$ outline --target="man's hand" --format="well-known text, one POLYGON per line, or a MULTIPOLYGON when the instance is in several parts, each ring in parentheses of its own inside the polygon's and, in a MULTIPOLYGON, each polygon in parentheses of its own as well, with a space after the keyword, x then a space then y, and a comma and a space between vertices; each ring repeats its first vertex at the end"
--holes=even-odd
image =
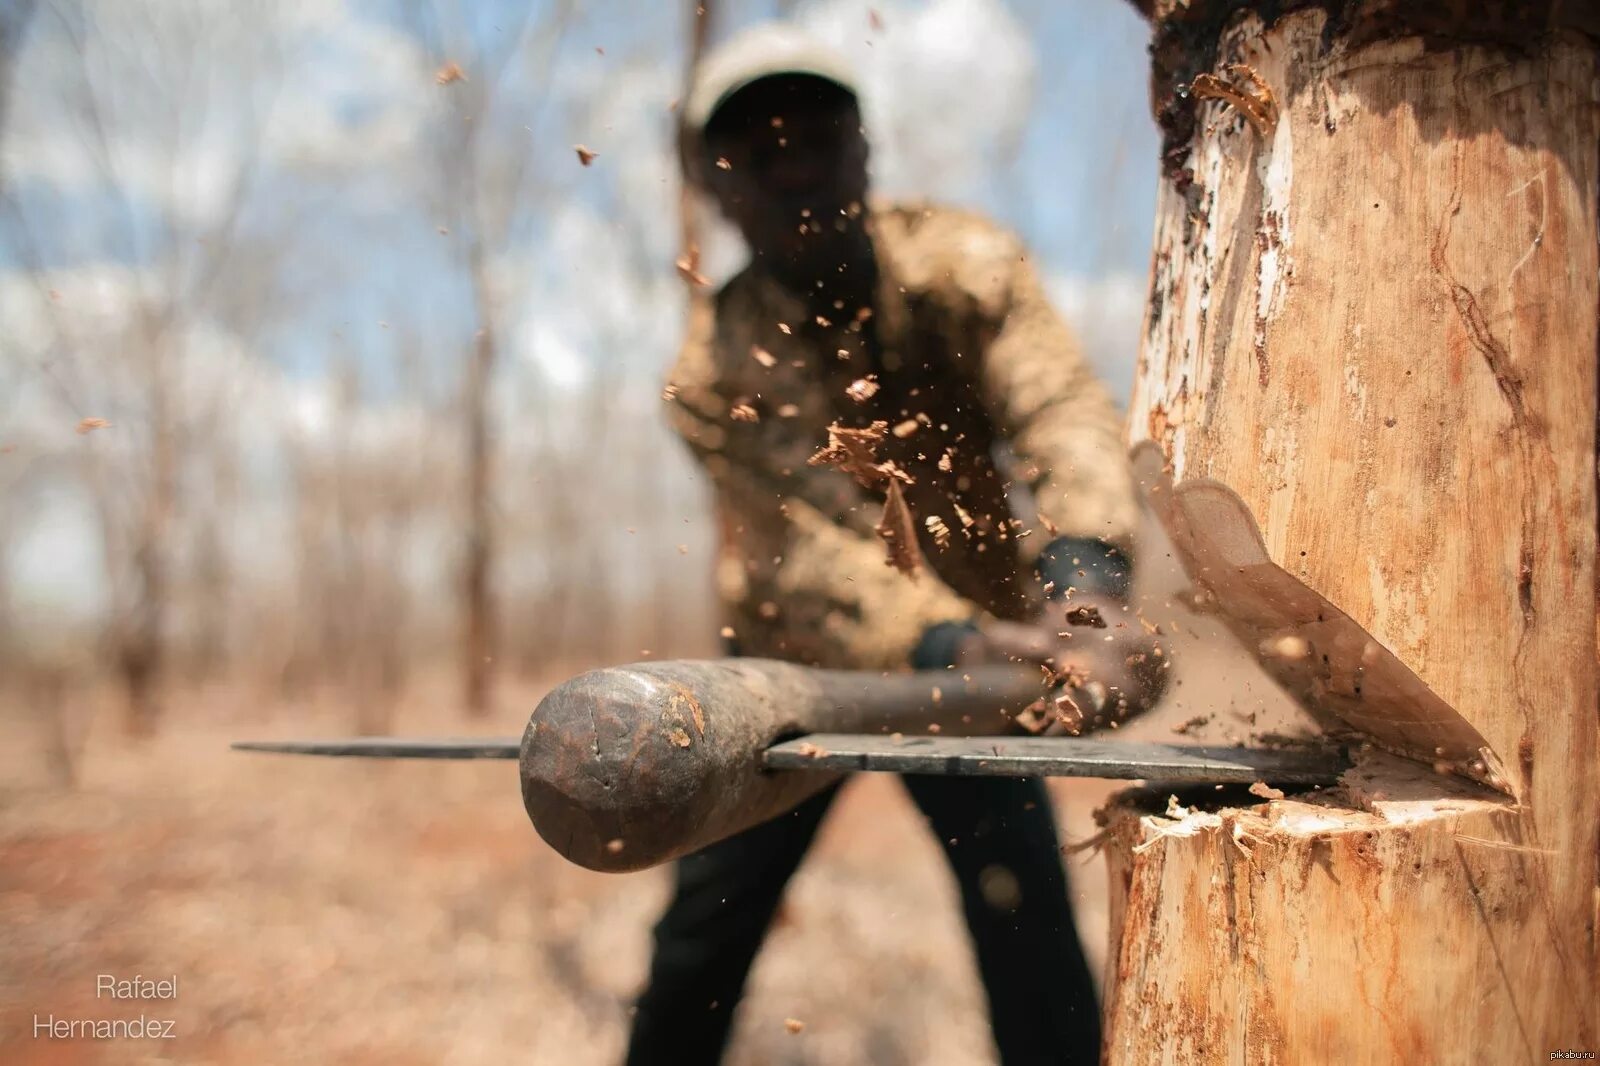
POLYGON ((1078 733, 1138 714, 1154 704, 1165 689, 1168 659, 1165 649, 1143 627, 1125 602, 1112 596, 1077 593, 1066 601, 1052 601, 1037 621, 1029 623, 992 621, 965 639, 956 652, 958 667, 1008 662, 1034 662, 1050 670, 1060 686, 1035 718, 1041 731, 1078 733))

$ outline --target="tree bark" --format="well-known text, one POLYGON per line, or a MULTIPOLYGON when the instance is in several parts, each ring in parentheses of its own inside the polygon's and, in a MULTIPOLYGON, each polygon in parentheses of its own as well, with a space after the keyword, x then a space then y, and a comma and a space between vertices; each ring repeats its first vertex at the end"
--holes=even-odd
POLYGON ((1600 140, 1594 5, 1429 3, 1159 2, 1152 9, 1155 106, 1165 134, 1149 307, 1130 417, 1130 440, 1150 466, 1151 499, 1183 557, 1197 593, 1329 727, 1414 759, 1364 752, 1340 789, 1250 805, 1166 806, 1166 795, 1125 795, 1108 809, 1114 924, 1106 995, 1108 1062, 1527 1062, 1561 1049, 1600 1051, 1596 921, 1600 900, 1600 704, 1596 662, 1597 146, 1600 140))

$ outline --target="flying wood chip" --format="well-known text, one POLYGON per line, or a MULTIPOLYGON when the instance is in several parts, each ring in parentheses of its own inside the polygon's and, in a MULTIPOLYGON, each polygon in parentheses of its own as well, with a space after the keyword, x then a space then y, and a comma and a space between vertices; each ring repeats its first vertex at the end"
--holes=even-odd
POLYGON ((467 80, 462 68, 454 61, 447 61, 435 71, 435 82, 440 85, 447 85, 455 82, 467 80))
POLYGON ((98 417, 84 417, 76 424, 76 432, 80 435, 85 435, 95 430, 108 427, 110 423, 106 419, 98 417))
POLYGON ((879 391, 879 385, 876 379, 876 375, 868 375, 853 382, 846 390, 849 397, 857 403, 865 403, 879 391))
POLYGON ((907 575, 916 575, 923 562, 916 536, 915 520, 905 500, 900 482, 891 479, 886 492, 885 508, 876 530, 885 543, 887 551, 886 563, 907 575))
POLYGON ((878 462, 877 450, 887 436, 888 422, 879 420, 864 428, 849 428, 833 422, 828 428, 830 442, 807 461, 810 466, 835 466, 854 477, 859 484, 866 488, 882 488, 889 482, 898 480, 908 484, 912 483, 912 478, 892 462, 878 462))
POLYGON ((581 165, 586 167, 590 166, 598 154, 594 151, 581 144, 573 146, 581 165))
POLYGON ((1094 628, 1106 628, 1107 624, 1098 608, 1087 605, 1070 608, 1065 615, 1068 624, 1072 626, 1088 626, 1094 628))
POLYGON ((877 449, 885 439, 888 427, 887 421, 875 421, 866 428, 850 428, 834 423, 829 426, 829 444, 807 460, 810 466, 835 466, 852 476, 863 488, 885 490, 885 509, 876 529, 885 542, 888 553, 886 563, 909 575, 915 575, 923 562, 917 542, 915 520, 904 498, 901 485, 914 483, 912 477, 891 461, 877 462, 877 449))
MULTIPOLYGON (((692 249, 675 261, 675 266, 679 276, 693 287, 708 287, 711 283, 710 279, 699 271, 699 258, 698 249, 692 249)), ((593 156, 590 152, 589 160, 583 160, 583 149, 579 147, 580 158, 586 166, 593 156)))

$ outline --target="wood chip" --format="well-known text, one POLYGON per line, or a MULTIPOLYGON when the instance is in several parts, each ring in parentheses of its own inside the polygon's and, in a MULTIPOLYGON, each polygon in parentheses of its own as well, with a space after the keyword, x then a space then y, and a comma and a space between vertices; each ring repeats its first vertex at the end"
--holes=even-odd
POLYGON ((581 144, 576 144, 574 149, 581 164, 586 167, 590 166, 598 154, 581 144))
POLYGON ((1248 790, 1253 795, 1270 800, 1283 799, 1285 795, 1283 791, 1268 785, 1264 782, 1257 781, 1251 784, 1248 790))
POLYGON ((1276 100, 1269 85, 1255 70, 1247 65, 1238 63, 1225 66, 1223 71, 1234 81, 1230 82, 1209 73, 1201 73, 1194 78, 1190 88, 1192 95, 1198 99, 1218 99, 1235 106, 1260 136, 1265 137, 1271 133, 1278 120, 1278 110, 1276 100))
POLYGON ((887 421, 875 421, 865 428, 848 428, 836 422, 828 427, 829 440, 827 445, 808 459, 808 466, 834 466, 854 477, 864 488, 882 487, 893 476, 884 468, 893 464, 879 464, 876 451, 884 439, 888 426, 887 421))
POLYGON ((1049 706, 1044 699, 1040 698, 1027 706, 1013 718, 1014 722, 1028 732, 1036 735, 1044 732, 1050 724, 1049 706))
POLYGON ((1051 702, 1054 720, 1067 735, 1076 736, 1083 732, 1086 716, 1082 708, 1066 688, 1052 696, 1051 702))
POLYGON ((949 546, 951 530, 939 515, 929 515, 924 520, 924 527, 933 535, 937 547, 943 549, 949 546))
POLYGON ((920 424, 914 419, 907 419, 893 426, 892 432, 898 439, 905 439, 914 434, 920 428, 920 424))
POLYGON ((784 1025, 787 1031, 791 1034, 798 1034, 805 1028, 805 1023, 795 1018, 785 1018, 784 1025))
POLYGON ((435 80, 438 85, 447 85, 455 82, 467 80, 462 68, 454 61, 447 61, 435 71, 435 80))
POLYGON ((746 402, 738 402, 730 410, 730 417, 736 421, 750 423, 759 422, 759 414, 753 406, 746 402))
POLYGON ((750 353, 757 363, 766 368, 770 368, 776 365, 777 361, 775 357, 767 350, 759 345, 752 344, 750 353))
POLYGON ((695 287, 709 287, 711 283, 710 279, 698 270, 698 255, 693 253, 679 257, 675 262, 675 266, 680 278, 695 287))
POLYGON ((868 375, 854 381, 846 390, 848 396, 857 403, 865 403, 873 397, 879 390, 879 385, 875 375, 868 375))
POLYGON ((1066 621, 1069 626, 1085 626, 1102 629, 1107 628, 1107 623, 1097 607, 1087 605, 1070 608, 1066 614, 1066 621))
POLYGON ((619 854, 624 848, 624 841, 620 838, 613 838, 606 843, 606 851, 610 854, 619 854))
POLYGON ((922 558, 916 535, 914 517, 904 497, 900 482, 892 479, 888 484, 883 515, 876 527, 877 534, 885 541, 887 554, 885 563, 908 575, 915 575, 921 568, 922 558))
POLYGON ((98 417, 84 417, 76 424, 76 432, 80 435, 85 435, 98 429, 107 428, 110 424, 106 419, 98 417))

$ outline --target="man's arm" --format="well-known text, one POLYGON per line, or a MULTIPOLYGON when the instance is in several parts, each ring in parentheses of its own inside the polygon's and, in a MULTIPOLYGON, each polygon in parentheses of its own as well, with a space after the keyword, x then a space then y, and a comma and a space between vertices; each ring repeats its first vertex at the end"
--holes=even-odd
POLYGON ((1123 438, 1122 420, 1061 317, 1050 304, 1032 267, 1022 258, 1012 258, 996 333, 980 365, 983 398, 1023 466, 1042 521, 1060 536, 1099 541, 1130 551, 1138 520, 1138 510, 1123 438))
POLYGON ((1031 541, 1040 576, 1059 598, 1069 587, 1126 600, 1131 580, 1133 544, 1140 514, 1123 439, 1122 420, 1066 324, 1051 304, 1016 238, 992 230, 978 245, 991 252, 956 268, 957 281, 964 273, 991 337, 979 365, 979 388, 985 404, 1019 462, 1021 476, 1031 490, 1042 525, 1049 535, 1031 541))

